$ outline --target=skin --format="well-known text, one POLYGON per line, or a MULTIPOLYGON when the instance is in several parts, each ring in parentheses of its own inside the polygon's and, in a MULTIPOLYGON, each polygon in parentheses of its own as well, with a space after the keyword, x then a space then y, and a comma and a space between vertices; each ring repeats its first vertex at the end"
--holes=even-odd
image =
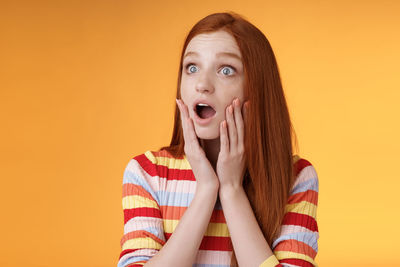
MULTIPOLYGON (((181 93, 182 99, 176 100, 180 111, 185 142, 185 153, 196 178, 198 193, 194 196, 201 196, 201 192, 208 195, 204 198, 215 200, 213 190, 217 189, 239 266, 258 266, 268 258, 274 262, 268 262, 268 266, 275 266, 278 261, 273 255, 272 251, 263 235, 242 185, 244 162, 244 129, 246 118, 246 107, 248 103, 243 104, 243 67, 240 62, 227 58, 216 60, 216 53, 226 51, 241 54, 233 37, 222 31, 195 36, 188 45, 186 51, 194 51, 198 53, 197 58, 185 58, 183 64, 184 70, 182 74, 181 93), (217 115, 212 122, 205 126, 198 125, 193 122, 193 102, 199 97, 204 97, 216 107, 217 115), (226 64, 235 64, 237 71, 231 77, 231 71, 222 72, 226 64), (188 74, 186 64, 194 61, 194 66, 188 65, 192 68, 188 74)), ((198 220, 197 214, 195 219, 191 216, 188 220, 198 220)), ((206 219, 210 220, 208 214, 206 219)), ((194 223, 190 221, 188 225, 194 223)))
MULTIPOLYGON (((226 31, 220 30, 212 33, 200 34, 194 37, 189 43, 184 53, 180 92, 182 97, 181 101, 187 112, 186 116, 191 119, 188 126, 183 128, 187 130, 189 135, 194 135, 190 132, 191 128, 200 141, 199 145, 201 149, 197 148, 195 144, 190 145, 199 153, 203 150, 213 169, 220 172, 219 178, 223 179, 224 173, 228 173, 227 169, 232 167, 237 173, 241 173, 244 166, 243 154, 243 120, 242 115, 244 96, 244 91, 243 87, 244 81, 243 65, 241 59, 241 53, 234 38, 226 31), (206 125, 200 125, 196 122, 193 108, 193 104, 197 98, 205 98, 215 106, 216 115, 210 123, 206 125), (218 56, 219 52, 226 52, 235 54, 238 58, 226 55, 218 56), (227 124, 227 128, 221 127, 224 120, 227 124), (231 106, 233 113, 228 113, 231 106), (239 99, 235 106, 234 100, 239 99), (229 159, 232 163, 228 164, 229 159), (234 166, 228 165, 238 164, 234 166)), ((183 119, 185 115, 181 113, 183 119)))

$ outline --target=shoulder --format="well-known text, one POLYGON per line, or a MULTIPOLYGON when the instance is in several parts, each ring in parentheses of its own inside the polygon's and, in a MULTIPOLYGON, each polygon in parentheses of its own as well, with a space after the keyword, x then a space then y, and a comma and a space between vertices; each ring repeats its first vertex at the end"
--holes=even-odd
POLYGON ((308 190, 313 190, 318 192, 319 184, 319 180, 318 175, 314 166, 310 161, 298 155, 294 155, 294 172, 296 177, 294 183, 291 194, 294 194, 308 190))
POLYGON ((153 152, 149 150, 146 151, 142 153, 138 154, 137 154, 131 157, 128 162, 125 169, 125 175, 129 174, 130 173, 154 175, 156 174, 155 171, 156 158, 153 156, 153 152))
POLYGON ((164 177, 167 173, 169 169, 189 169, 190 166, 185 156, 177 157, 173 155, 165 149, 155 151, 151 150, 147 150, 142 153, 138 154, 131 158, 128 164, 128 167, 139 167, 148 174, 152 176, 158 176, 160 175, 164 177))

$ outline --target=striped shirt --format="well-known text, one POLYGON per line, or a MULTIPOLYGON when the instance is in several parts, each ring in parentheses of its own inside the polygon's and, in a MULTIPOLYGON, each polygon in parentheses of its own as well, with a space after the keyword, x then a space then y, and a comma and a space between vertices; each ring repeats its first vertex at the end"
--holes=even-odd
MULTIPOLYGON (((196 189, 196 180, 185 154, 182 158, 175 158, 165 150, 155 151, 148 151, 136 156, 129 161, 123 175, 122 205, 124 216, 124 233, 120 241, 121 251, 119 256, 118 267, 133 267, 142 266, 163 247, 173 233, 185 211, 189 206, 194 196, 196 189)), ((318 249, 318 242, 319 235, 316 217, 316 211, 318 199, 318 179, 316 171, 310 162, 295 155, 295 166, 296 179, 286 206, 279 235, 274 241, 271 247, 273 254, 258 267, 295 266, 317 266, 315 259, 318 249)), ((202 240, 193 266, 204 267, 226 267, 230 266, 233 249, 224 215, 218 198, 204 236, 202 240)))

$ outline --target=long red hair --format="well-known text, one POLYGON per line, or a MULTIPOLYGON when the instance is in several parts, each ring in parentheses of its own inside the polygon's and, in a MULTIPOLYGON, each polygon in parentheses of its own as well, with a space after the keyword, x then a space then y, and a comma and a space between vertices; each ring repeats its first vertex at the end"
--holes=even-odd
MULTIPOLYGON (((244 98, 251 102, 246 113, 245 130, 245 149, 246 163, 243 186, 260 227, 266 240, 270 246, 279 233, 285 207, 295 178, 294 161, 293 144, 296 144, 296 151, 298 151, 297 138, 292 125, 285 97, 275 56, 269 42, 263 33, 246 19, 234 12, 227 13, 215 13, 205 17, 195 24, 186 37, 182 51, 180 61, 176 98, 181 99, 180 90, 182 70, 182 59, 187 46, 191 39, 198 34, 224 30, 232 35, 235 39, 241 52, 244 69, 244 98)), ((169 146, 161 147, 176 157, 182 157, 184 153, 184 140, 179 110, 176 106, 172 138, 169 146)), ((237 260, 233 250, 231 266, 237 266, 237 260)))

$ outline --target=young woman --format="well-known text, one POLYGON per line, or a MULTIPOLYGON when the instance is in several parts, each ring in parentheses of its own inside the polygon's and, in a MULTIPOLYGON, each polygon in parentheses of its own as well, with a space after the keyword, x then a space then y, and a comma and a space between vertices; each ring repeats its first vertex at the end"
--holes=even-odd
POLYGON ((318 179, 316 171, 310 162, 293 152, 292 136, 296 140, 289 114, 274 54, 268 41, 262 32, 237 13, 214 13, 199 21, 190 31, 185 41, 181 55, 177 91, 177 107, 171 144, 156 151, 147 151, 131 159, 124 172, 123 189, 124 235, 121 240, 122 251, 117 266, 316 266, 315 259, 318 249, 318 230, 316 218, 318 195, 318 179))

